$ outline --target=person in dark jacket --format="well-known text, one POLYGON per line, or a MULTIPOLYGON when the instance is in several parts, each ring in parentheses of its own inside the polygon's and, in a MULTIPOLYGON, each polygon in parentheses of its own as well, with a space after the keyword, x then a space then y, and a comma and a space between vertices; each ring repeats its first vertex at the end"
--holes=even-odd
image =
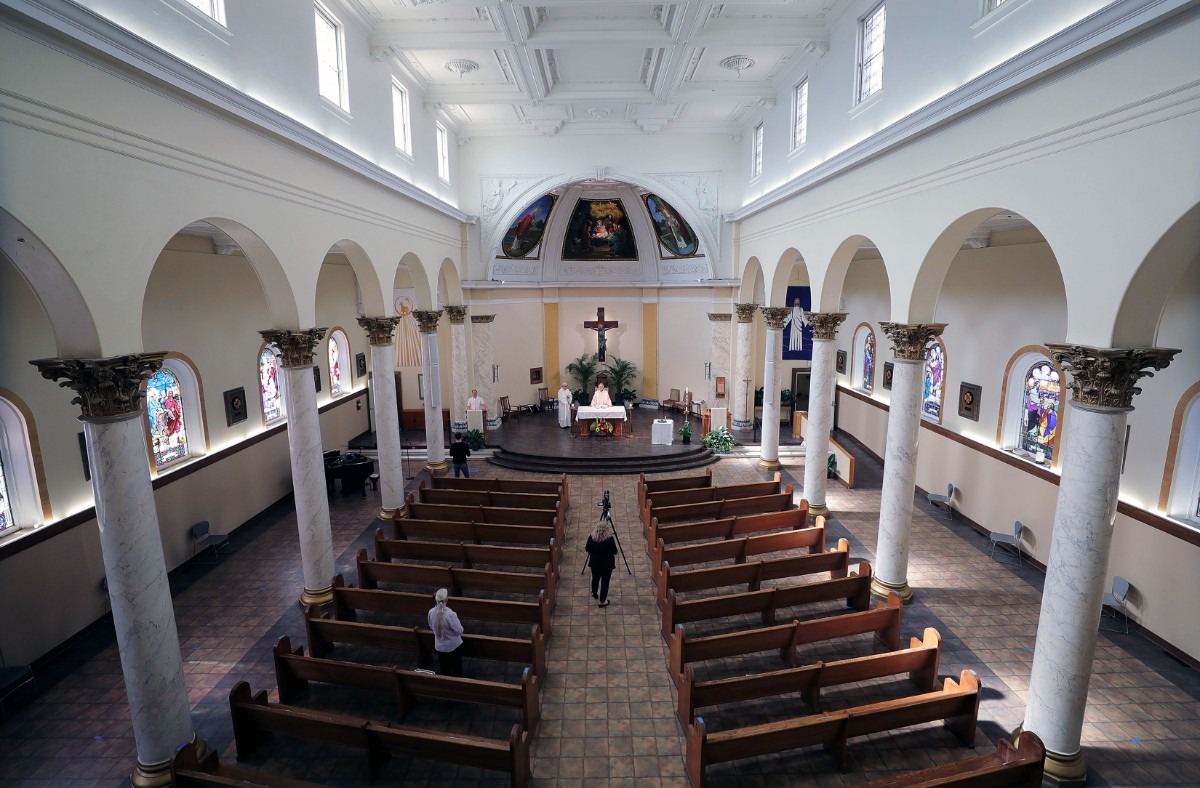
POLYGON ((449 449, 454 475, 457 478, 460 474, 466 478, 470 478, 469 469, 467 462, 467 458, 471 453, 469 446, 465 443, 462 432, 455 433, 455 440, 451 445, 449 449))
POLYGON ((610 521, 602 518, 588 538, 585 547, 592 573, 591 589, 593 598, 599 600, 599 608, 609 606, 608 593, 611 575, 616 565, 615 559, 618 551, 615 535, 610 521))

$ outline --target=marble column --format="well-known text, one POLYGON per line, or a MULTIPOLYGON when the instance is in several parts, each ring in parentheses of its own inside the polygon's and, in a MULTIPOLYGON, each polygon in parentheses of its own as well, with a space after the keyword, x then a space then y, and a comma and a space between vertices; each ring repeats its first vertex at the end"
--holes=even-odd
POLYGON ((780 418, 780 396, 781 374, 782 330, 791 312, 790 308, 780 307, 761 307, 768 328, 765 345, 763 419, 758 467, 768 470, 778 470, 781 466, 778 457, 780 418))
POLYGON ((421 360, 423 379, 424 412, 427 449, 427 460, 426 469, 433 475, 444 475, 448 470, 449 466, 446 460, 442 415, 438 338, 437 329, 443 311, 414 310, 413 314, 418 322, 422 341, 421 360))
POLYGON ((884 333, 892 340, 895 360, 893 386, 889 412, 880 508, 879 533, 871 592, 876 598, 886 599, 890 591, 897 592, 906 605, 912 598, 912 590, 907 583, 907 576, 922 394, 923 368, 927 343, 942 333, 946 324, 902 324, 885 322, 880 324, 884 333))
POLYGON ((326 334, 327 328, 314 328, 298 331, 276 329, 260 331, 265 341, 278 347, 286 383, 287 431, 305 591, 299 597, 302 606, 332 602, 332 582, 334 571, 331 529, 323 459, 323 448, 313 375, 315 348, 326 334))
POLYGON ((814 341, 808 410, 808 422, 805 440, 806 454, 803 493, 809 504, 809 513, 814 516, 829 514, 826 498, 827 463, 832 416, 835 378, 836 336, 838 328, 846 318, 846 313, 809 313, 807 316, 813 328, 814 341))
POLYGON ((381 519, 392 519, 405 515, 404 484, 400 430, 400 416, 397 406, 395 379, 395 357, 394 336, 400 317, 360 317, 357 322, 367 331, 371 352, 371 363, 374 397, 376 443, 382 502, 381 519))
POLYGON ((177 747, 195 738, 148 462, 148 449, 145 437, 142 382, 160 368, 165 353, 158 352, 99 359, 43 359, 32 362, 48 380, 60 380, 79 394, 72 402, 81 406, 103 560, 137 754, 137 765, 130 779, 137 788, 172 785, 169 763, 177 747))
POLYGON ((497 397, 497 387, 493 379, 494 355, 494 347, 492 333, 492 325, 496 315, 471 315, 474 365, 473 374, 473 388, 478 390, 488 409, 488 427, 500 426, 502 414, 497 397))
POLYGON ((445 310, 450 323, 451 339, 451 379, 452 391, 450 396, 451 420, 452 430, 466 432, 467 426, 465 411, 470 388, 469 383, 467 345, 467 337, 465 325, 467 310, 465 306, 457 305, 446 305, 445 310))
POLYGON ((1104 349, 1048 343, 1052 357, 1071 374, 1070 416, 1066 421, 1062 466, 1023 729, 1036 733, 1046 745, 1045 775, 1061 784, 1083 784, 1088 768, 1080 744, 1115 519, 1126 432, 1126 422, 1139 379, 1167 366, 1179 350, 1159 349, 1104 349))
MULTIPOLYGON (((731 385, 729 364, 731 349, 731 313, 709 313, 711 348, 710 357, 712 366, 707 394, 711 407, 729 407, 729 394, 737 389, 731 385), (720 377, 726 379, 725 395, 721 397, 716 396, 716 380, 720 377)), ((722 425, 712 424, 713 429, 722 425)))
POLYGON ((754 417, 752 365, 753 361, 753 316, 758 307, 752 304, 735 304, 737 323, 736 349, 734 375, 733 424, 734 428, 740 430, 752 430, 754 417))

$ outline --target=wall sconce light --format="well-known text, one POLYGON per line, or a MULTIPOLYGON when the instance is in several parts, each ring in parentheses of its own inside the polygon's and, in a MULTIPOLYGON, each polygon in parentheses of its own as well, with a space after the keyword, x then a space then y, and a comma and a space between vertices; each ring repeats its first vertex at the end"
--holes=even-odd
POLYGON ((492 379, 493 383, 498 383, 498 373, 500 365, 498 364, 492 364, 492 379))
POLYGON ((712 362, 704 362, 704 376, 706 380, 711 379, 712 369, 712 362))

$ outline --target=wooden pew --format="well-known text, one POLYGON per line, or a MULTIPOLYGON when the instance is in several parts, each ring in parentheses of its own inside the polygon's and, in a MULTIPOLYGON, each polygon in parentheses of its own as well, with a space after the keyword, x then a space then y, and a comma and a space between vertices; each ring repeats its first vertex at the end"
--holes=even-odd
POLYGON ((933 721, 941 720, 968 746, 973 746, 978 711, 980 683, 974 671, 962 670, 958 682, 947 677, 942 690, 843 710, 707 734, 702 717, 688 728, 685 767, 690 786, 701 788, 704 784, 703 772, 706 765, 785 751, 820 744, 833 753, 841 770, 847 768, 849 739, 856 737, 933 721))
POLYGON ((220 788, 226 786, 241 788, 321 788, 317 784, 235 765, 221 764, 216 750, 207 749, 202 756, 197 751, 196 741, 180 745, 171 762, 172 785, 176 788, 220 788))
MULTIPOLYGON (((414 654, 419 662, 427 662, 435 653, 433 632, 417 627, 401 627, 334 620, 329 613, 321 613, 316 605, 310 605, 305 616, 306 632, 310 651, 314 657, 325 657, 336 643, 359 645, 414 654)), ((545 638, 537 624, 532 626, 530 639, 520 639, 468 634, 461 635, 464 645, 463 656, 489 660, 513 662, 531 667, 535 676, 544 676, 546 663, 545 638)))
POLYGON ((525 567, 540 569, 549 564, 556 579, 558 578, 561 553, 557 540, 552 539, 546 547, 506 547, 502 546, 398 539, 387 539, 383 529, 377 529, 375 537, 375 555, 377 561, 440 561, 460 564, 464 568, 474 568, 475 564, 494 566, 525 567))
POLYGON ((558 510, 522 509, 487 506, 465 506, 445 504, 417 503, 411 492, 406 499, 410 517, 418 519, 530 526, 553 527, 555 538, 562 539, 562 531, 565 520, 558 510))
POLYGON ((393 519, 393 538, 398 539, 412 539, 421 540, 440 539, 479 544, 545 545, 549 543, 561 544, 561 540, 556 539, 554 526, 533 526, 501 525, 466 522, 408 519, 393 519))
POLYGON ((758 591, 763 581, 798 577, 825 572, 830 572, 830 579, 847 577, 849 564, 848 541, 840 538, 837 548, 825 553, 754 561, 723 566, 686 571, 679 571, 668 562, 663 563, 657 575, 657 591, 656 600, 660 608, 665 606, 668 592, 682 593, 743 584, 748 584, 748 591, 758 591))
POLYGON ((274 660, 280 703, 288 704, 312 682, 325 683, 394 692, 400 719, 404 718, 416 697, 517 709, 522 714, 522 728, 532 734, 540 720, 539 679, 528 667, 523 671, 520 684, 515 684, 430 674, 422 672, 305 656, 303 647, 292 649, 289 637, 283 635, 274 646, 274 660))
POLYGON ((901 774, 867 783, 867 788, 928 788, 952 786, 962 788, 1041 788, 1043 781, 1045 750, 1042 741, 1032 732, 1024 731, 1015 739, 1015 745, 1006 739, 997 740, 995 753, 901 774))
POLYGON ((708 468, 703 474, 696 476, 665 478, 661 479, 647 480, 645 473, 640 473, 637 488, 638 505, 640 509, 646 497, 656 492, 708 487, 712 486, 713 480, 712 469, 708 468))
POLYGON ((780 472, 776 472, 774 480, 721 486, 714 486, 677 490, 667 490, 655 492, 638 502, 644 524, 649 522, 645 511, 650 508, 652 502, 654 506, 671 506, 725 500, 729 500, 775 494, 782 492, 780 472))
POLYGON ((796 508, 786 507, 783 511, 754 513, 731 516, 680 525, 660 525, 658 518, 652 516, 647 533, 647 552, 651 554, 659 538, 667 545, 703 540, 726 539, 784 529, 798 530, 808 527, 808 502, 803 498, 796 508))
POLYGON ((426 488, 423 479, 418 485, 415 500, 424 503, 534 509, 558 509, 560 497, 554 494, 511 492, 485 490, 435 489, 426 488))
POLYGON ((370 561, 366 549, 361 549, 357 556, 357 574, 360 588, 377 590, 379 582, 418 585, 435 590, 445 587, 454 596, 462 596, 463 589, 469 589, 541 597, 542 591, 551 609, 556 605, 555 578, 551 565, 547 563, 540 574, 506 572, 375 561, 370 561))
POLYGON ((530 782, 529 737, 518 724, 512 727, 507 741, 379 723, 346 715, 311 711, 267 702, 267 692, 252 693, 248 682, 238 682, 230 693, 230 706, 238 758, 248 757, 270 733, 282 733, 314 741, 321 741, 366 750, 369 778, 374 781, 385 763, 394 755, 419 757, 508 773, 513 788, 522 788, 530 782))
POLYGON ((711 681, 697 682, 693 668, 685 664, 679 685, 677 713, 685 728, 694 721, 696 709, 707 706, 744 701, 803 691, 806 705, 811 713, 821 712, 820 692, 823 688, 906 673, 922 692, 933 691, 936 686, 940 656, 940 638, 935 628, 926 628, 922 638, 911 638, 909 648, 891 652, 831 662, 818 662, 814 665, 711 681))
POLYGON ((684 666, 693 662, 778 650, 783 661, 790 667, 796 667, 796 646, 862 634, 873 634, 884 646, 893 651, 899 648, 902 603, 898 595, 892 592, 887 601, 870 610, 811 620, 727 634, 688 639, 682 625, 678 625, 668 638, 669 652, 669 673, 677 686, 681 683, 684 666))
MULTIPOLYGON (((334 619, 345 621, 355 621, 359 610, 417 616, 423 622, 433 604, 433 595, 406 592, 348 587, 342 575, 338 573, 333 580, 333 593, 334 619)), ((446 602, 461 619, 539 625, 546 636, 550 636, 551 609, 543 590, 536 602, 505 601, 451 596, 446 602)))
POLYGON ((662 608, 663 637, 668 637, 678 624, 721 618, 733 615, 759 613, 765 626, 774 624, 776 610, 844 598, 855 611, 866 611, 870 604, 871 569, 868 561, 859 563, 859 572, 844 577, 796 586, 778 587, 687 601, 678 601, 675 592, 668 589, 662 608))
MULTIPOLYGON (((819 516, 820 526, 754 536, 745 536, 722 540, 668 547, 660 536, 651 554, 652 558, 652 577, 656 580, 664 560, 676 568, 691 564, 730 560, 740 564, 749 558, 770 553, 807 548, 810 554, 823 553, 825 544, 824 518, 819 516)), ((673 529, 689 528, 694 526, 668 526, 673 529)))
POLYGON ((553 494, 563 500, 569 509, 569 490, 566 473, 553 480, 528 480, 485 478, 474 478, 434 477, 430 480, 432 489, 479 490, 543 494, 553 494))
POLYGON ((643 522, 649 537, 649 530, 652 519, 662 523, 693 520, 716 519, 737 516, 790 510, 794 508, 792 488, 790 484, 785 486, 784 491, 780 493, 743 498, 720 500, 670 506, 658 506, 651 497, 647 499, 643 515, 643 522))

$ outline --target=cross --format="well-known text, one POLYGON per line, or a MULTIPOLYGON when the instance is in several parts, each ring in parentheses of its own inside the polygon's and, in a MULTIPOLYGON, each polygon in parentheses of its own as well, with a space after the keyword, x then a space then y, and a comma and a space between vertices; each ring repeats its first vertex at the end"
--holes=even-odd
POLYGON ((598 342, 598 350, 597 357, 599 361, 605 361, 606 343, 606 337, 605 332, 609 329, 614 329, 620 326, 618 321, 606 321, 604 316, 605 310, 603 307, 597 307, 597 320, 593 321, 585 321, 583 324, 585 328, 596 331, 598 342))

